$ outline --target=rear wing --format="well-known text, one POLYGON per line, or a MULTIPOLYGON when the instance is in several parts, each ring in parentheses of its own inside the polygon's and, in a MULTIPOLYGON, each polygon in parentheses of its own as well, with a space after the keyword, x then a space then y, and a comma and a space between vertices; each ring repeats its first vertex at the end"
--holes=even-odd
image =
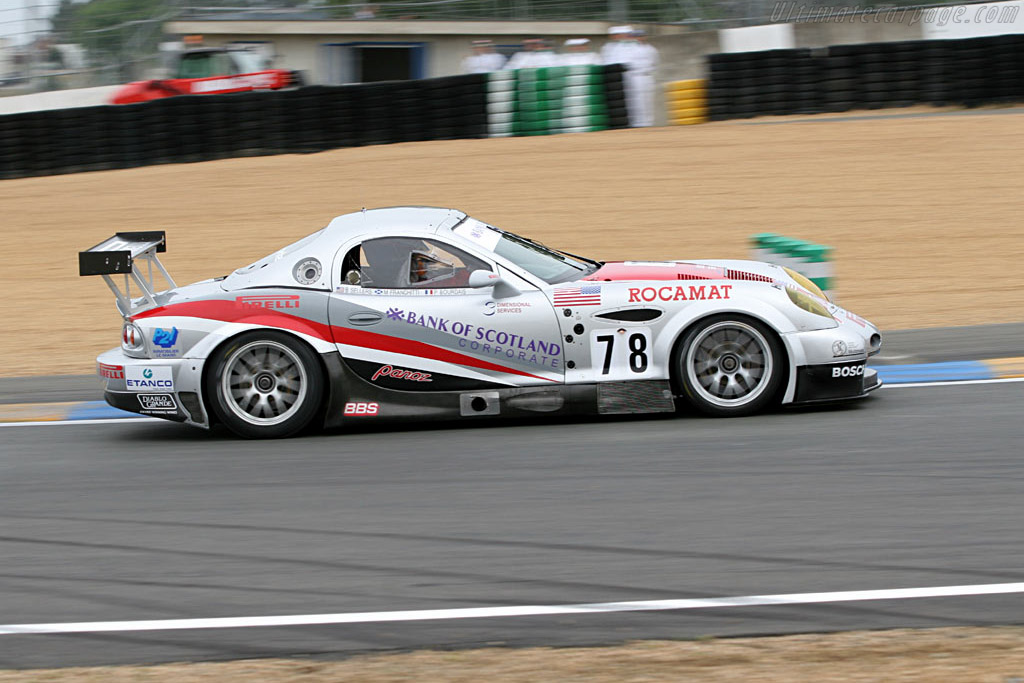
POLYGON ((165 231, 145 231, 140 232, 118 232, 112 237, 85 251, 79 252, 79 266, 80 276, 101 275, 116 297, 122 315, 129 315, 146 304, 157 306, 155 277, 158 272, 171 288, 177 287, 156 254, 166 251, 165 231), (134 281, 146 303, 133 307, 131 285, 134 281), (124 286, 123 291, 112 276, 124 275, 124 286), (138 272, 143 264, 145 273, 138 272))

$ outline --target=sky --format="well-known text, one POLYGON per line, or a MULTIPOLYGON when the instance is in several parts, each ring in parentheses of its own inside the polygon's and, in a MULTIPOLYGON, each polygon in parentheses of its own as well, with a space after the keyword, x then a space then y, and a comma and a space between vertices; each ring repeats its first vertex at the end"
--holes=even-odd
POLYGON ((10 39, 16 44, 23 44, 29 42, 33 33, 45 32, 49 27, 49 23, 43 19, 50 16, 57 8, 57 0, 0 0, 0 36, 10 39), (31 21, 33 16, 37 17, 36 21, 31 21))

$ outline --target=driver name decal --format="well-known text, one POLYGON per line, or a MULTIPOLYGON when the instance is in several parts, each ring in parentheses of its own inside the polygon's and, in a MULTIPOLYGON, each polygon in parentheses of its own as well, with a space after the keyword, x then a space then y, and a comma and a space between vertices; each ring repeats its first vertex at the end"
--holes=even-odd
POLYGON ((629 303, 638 302, 651 302, 657 299, 662 301, 701 300, 723 300, 731 298, 730 291, 733 285, 687 285, 672 286, 635 288, 629 288, 629 303))

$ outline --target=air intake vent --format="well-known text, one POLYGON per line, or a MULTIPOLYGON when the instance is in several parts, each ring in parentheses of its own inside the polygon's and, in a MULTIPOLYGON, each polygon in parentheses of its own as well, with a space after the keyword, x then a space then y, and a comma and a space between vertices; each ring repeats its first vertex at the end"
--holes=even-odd
POLYGON ((652 308, 634 308, 599 314, 594 317, 610 321, 623 322, 647 322, 655 320, 663 315, 663 311, 652 308))
POLYGON ((670 383, 666 380, 615 382, 598 384, 598 413, 603 414, 620 414, 666 412, 671 412, 675 410, 670 383))
POLYGON ((179 397, 182 405, 189 414, 194 422, 202 424, 206 421, 201 405, 200 400, 197 393, 193 392, 180 392, 179 397))
POLYGON ((726 274, 728 279, 739 280, 763 282, 769 283, 774 282, 774 278, 758 274, 729 269, 726 274))

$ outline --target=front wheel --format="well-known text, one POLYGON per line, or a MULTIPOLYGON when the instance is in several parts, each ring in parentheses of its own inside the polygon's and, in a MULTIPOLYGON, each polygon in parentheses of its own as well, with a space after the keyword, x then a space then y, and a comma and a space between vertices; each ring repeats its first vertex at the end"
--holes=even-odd
POLYGON ((307 426, 316 415, 323 395, 324 379, 315 353, 305 344, 283 333, 271 331, 254 331, 240 335, 219 349, 211 359, 212 369, 207 378, 208 395, 212 397, 216 414, 233 433, 246 438, 279 438, 293 435, 307 426))
POLYGON ((785 356, 780 342, 772 330, 758 321, 729 315, 719 315, 703 320, 690 331, 673 354, 673 376, 681 393, 696 410, 712 416, 740 416, 758 412, 774 401, 785 373, 785 356))

